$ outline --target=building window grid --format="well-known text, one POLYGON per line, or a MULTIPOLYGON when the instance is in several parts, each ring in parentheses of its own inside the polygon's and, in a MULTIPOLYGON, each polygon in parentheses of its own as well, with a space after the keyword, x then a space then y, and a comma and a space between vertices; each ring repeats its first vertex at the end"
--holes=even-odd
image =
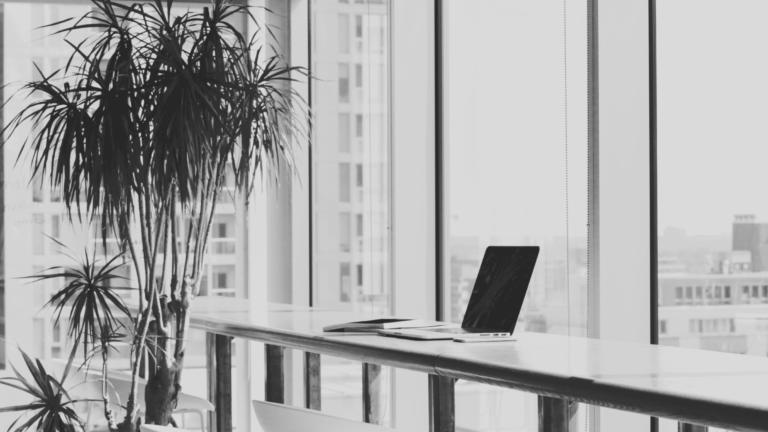
POLYGON ((349 53, 350 49, 349 26, 349 15, 345 13, 340 13, 338 16, 338 36, 339 52, 343 54, 349 53))
POLYGON ((705 319, 689 319, 689 333, 694 334, 726 334, 735 332, 735 320, 732 318, 709 318, 705 319))
POLYGON ((339 63, 338 72, 339 75, 338 80, 338 88, 339 102, 344 103, 350 103, 349 67, 349 63, 339 63))
POLYGON ((33 242, 33 255, 45 255, 45 239, 44 235, 45 223, 45 215, 41 213, 36 213, 32 215, 33 222, 32 226, 33 234, 32 232, 33 242))
MULTIPOLYGON (((722 285, 706 282, 703 286, 692 285, 688 286, 684 285, 678 285, 668 286, 673 297, 669 300, 675 305, 727 305, 734 304, 731 288, 731 285, 722 285)), ((764 285, 760 283, 755 284, 751 282, 747 284, 742 284, 738 286, 737 293, 736 304, 753 304, 768 303, 768 285, 764 285)), ((660 305, 664 304, 660 296, 660 305)))

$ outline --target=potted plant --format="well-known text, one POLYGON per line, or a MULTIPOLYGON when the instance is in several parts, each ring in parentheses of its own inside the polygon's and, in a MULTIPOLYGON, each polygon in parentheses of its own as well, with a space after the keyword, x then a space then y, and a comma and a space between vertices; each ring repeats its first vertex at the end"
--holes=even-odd
MULTIPOLYGON (((72 278, 51 300, 57 319, 68 312, 69 335, 74 344, 70 364, 78 348, 88 359, 94 352, 101 357, 104 387, 108 379, 108 350, 121 331, 130 334, 131 389, 122 421, 111 410, 106 389, 103 393, 106 418, 111 431, 132 432, 139 428, 137 382, 143 358, 147 358, 148 383, 144 397, 145 422, 167 426, 177 400, 186 353, 191 311, 199 291, 211 224, 227 169, 234 174, 236 190, 249 196, 258 176, 270 176, 282 163, 290 167, 297 137, 304 136, 310 120, 304 102, 289 86, 297 75, 307 76, 303 69, 288 66, 278 54, 266 54, 269 29, 258 25, 248 6, 215 0, 201 11, 174 13, 172 0, 127 5, 110 0, 92 0, 94 10, 79 18, 52 24, 61 28, 53 34, 66 38, 79 32, 88 32, 81 42, 68 42, 73 52, 66 67, 22 85, 21 94, 37 94, 3 129, 11 137, 23 123, 33 124, 33 133, 25 139, 21 152, 27 156, 33 176, 41 176, 60 192, 70 218, 86 218, 100 227, 105 247, 108 235, 117 238, 133 270, 132 281, 139 292, 137 310, 133 315, 107 280, 116 277, 114 260, 98 271, 87 256, 79 269, 62 269, 46 273, 40 278, 72 278), (257 30, 249 37, 229 22, 236 17, 245 17, 257 30), (181 221, 188 221, 187 234, 182 243, 177 241, 181 221), (131 324, 121 329, 119 315, 131 314, 131 324)), ((42 377, 39 385, 61 390, 60 398, 68 399, 63 386, 30 361, 42 377)), ((70 421, 68 428, 78 428, 78 421, 70 421)))

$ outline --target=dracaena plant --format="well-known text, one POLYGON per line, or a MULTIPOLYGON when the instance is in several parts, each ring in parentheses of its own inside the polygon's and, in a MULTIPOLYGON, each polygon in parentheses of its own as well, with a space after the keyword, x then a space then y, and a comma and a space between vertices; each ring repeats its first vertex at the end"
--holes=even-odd
MULTIPOLYGON (((53 37, 65 38, 73 53, 64 68, 23 84, 17 93, 34 94, 3 129, 10 137, 28 123, 33 131, 24 139, 20 153, 30 165, 33 176, 41 176, 60 191, 71 220, 84 218, 100 227, 106 248, 106 237, 117 238, 135 273, 131 279, 139 292, 137 310, 130 321, 132 384, 123 419, 117 419, 106 403, 105 414, 111 431, 136 431, 141 395, 137 395, 140 359, 149 357, 148 382, 143 400, 146 423, 168 425, 178 397, 187 344, 191 310, 200 289, 201 276, 216 205, 228 170, 232 172, 237 193, 247 198, 259 176, 274 176, 279 166, 291 170, 294 145, 308 128, 310 117, 305 104, 291 86, 293 79, 307 77, 303 69, 288 66, 268 43, 271 31, 258 23, 247 6, 215 0, 201 11, 188 10, 176 15, 171 0, 129 4, 108 0, 92 0, 93 10, 84 16, 52 24, 53 37), (251 37, 231 23, 244 18, 253 31, 251 37), (180 221, 188 221, 185 239, 179 241, 180 221)), ((99 273, 94 270, 72 276, 81 282, 66 285, 55 297, 58 306, 71 303, 94 316, 70 315, 70 336, 78 343, 107 350, 108 343, 93 343, 100 337, 109 340, 116 325, 103 311, 126 312, 110 291, 98 288, 110 271, 99 273)))

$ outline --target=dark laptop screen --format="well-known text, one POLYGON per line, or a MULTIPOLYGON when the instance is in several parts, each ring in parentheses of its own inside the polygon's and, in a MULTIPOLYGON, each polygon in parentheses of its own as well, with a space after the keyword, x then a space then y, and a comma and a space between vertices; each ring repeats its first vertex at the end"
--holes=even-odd
POLYGON ((518 247, 510 247, 492 246, 487 248, 472 292, 462 324, 464 328, 486 329, 513 332, 519 315, 537 258, 540 248, 536 246, 518 247))

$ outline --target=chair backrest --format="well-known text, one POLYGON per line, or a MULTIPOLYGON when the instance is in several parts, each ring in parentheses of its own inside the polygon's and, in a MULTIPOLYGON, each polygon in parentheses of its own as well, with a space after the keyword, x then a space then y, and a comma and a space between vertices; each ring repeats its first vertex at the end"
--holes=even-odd
MULTIPOLYGON (((63 383, 64 387, 73 398, 82 399, 101 399, 101 378, 100 374, 93 371, 87 371, 84 369, 79 369, 77 365, 73 365, 70 369, 68 376, 65 382, 63 383)), ((66 368, 66 362, 58 360, 42 360, 41 362, 47 373, 60 381, 66 368)))
POLYGON ((163 426, 143 424, 139 426, 141 432, 190 432, 185 429, 176 428, 169 426, 163 426))
POLYGON ((378 432, 393 431, 393 429, 383 427, 336 417, 316 411, 267 402, 253 401, 253 406, 258 420, 264 432, 378 432))

